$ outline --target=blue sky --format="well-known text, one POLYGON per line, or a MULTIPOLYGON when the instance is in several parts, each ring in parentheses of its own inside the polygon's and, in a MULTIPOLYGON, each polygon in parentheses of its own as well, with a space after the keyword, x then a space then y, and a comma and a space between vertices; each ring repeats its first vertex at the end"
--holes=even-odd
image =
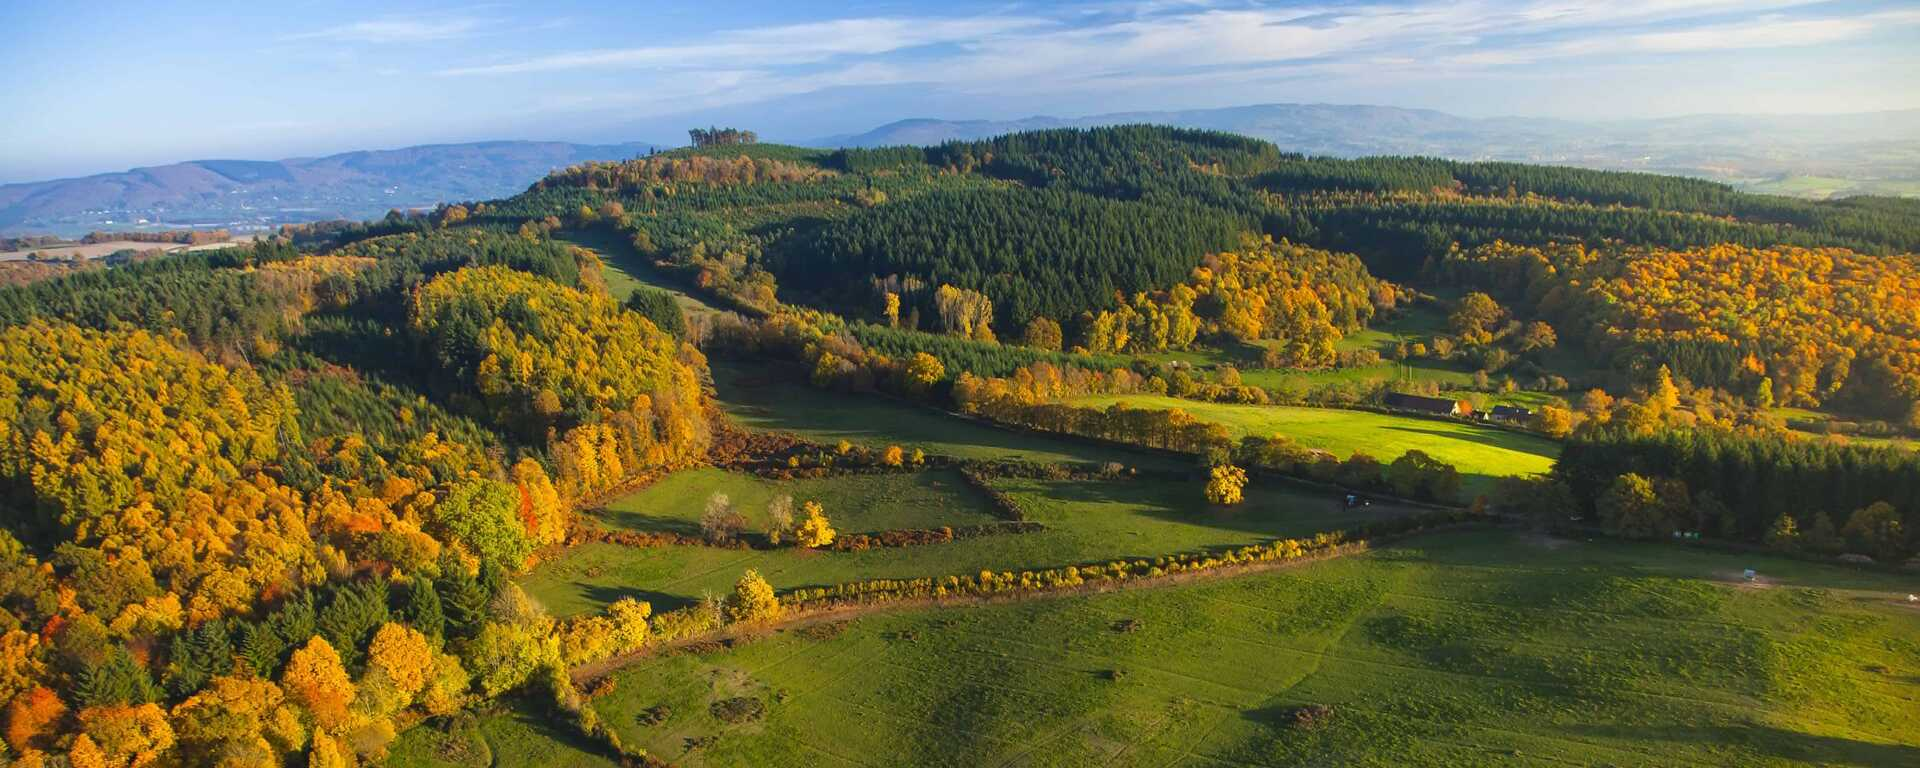
POLYGON ((0 183, 208 157, 274 158, 430 142, 506 138, 678 142, 687 125, 725 120, 786 141, 857 131, 905 117, 1002 118, 1286 102, 1362 103, 1439 109, 1469 116, 1513 115, 1605 119, 1715 112, 1849 112, 1920 107, 1920 2, 1765 0, 1392 0, 1362 3, 1145 0, 1138 2, 701 2, 628 0, 468 3, 429 2, 4 0, 0 5, 0 94, 0 183))

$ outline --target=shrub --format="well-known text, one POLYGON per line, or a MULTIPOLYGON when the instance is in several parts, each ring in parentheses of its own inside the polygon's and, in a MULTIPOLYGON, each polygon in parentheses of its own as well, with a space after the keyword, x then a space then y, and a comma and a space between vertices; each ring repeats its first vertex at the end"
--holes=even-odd
POLYGON ((1765 541, 1768 546, 1776 551, 1789 552, 1797 551, 1801 543, 1801 537, 1796 523, 1790 515, 1782 514, 1774 522, 1766 534, 1765 541))
POLYGON ((1842 532, 1849 551, 1872 556, 1884 562, 1895 562, 1902 558, 1905 548, 1905 538, 1898 512, 1891 504, 1881 501, 1855 511, 1849 518, 1842 532))
POLYGON ((708 499, 700 521, 701 532, 708 541, 716 543, 731 541, 746 525, 744 516, 735 510, 730 499, 726 494, 715 492, 708 499))
POLYGON ((807 548, 818 548, 830 545, 834 540, 836 533, 818 502, 808 501, 802 506, 805 516, 794 532, 796 545, 807 548))
POLYGON ((770 584, 753 569, 745 571, 734 587, 733 593, 724 606, 726 620, 731 624, 765 624, 779 619, 784 611, 770 584))
POLYGON ((713 702, 710 706, 710 712, 716 719, 729 724, 740 724, 761 719, 765 712, 765 704, 759 698, 745 697, 734 697, 713 702))
POLYGON ((1209 503, 1224 506, 1237 505, 1243 501, 1243 489, 1247 482, 1247 474, 1240 468, 1226 464, 1211 468, 1210 477, 1205 489, 1205 497, 1209 503))

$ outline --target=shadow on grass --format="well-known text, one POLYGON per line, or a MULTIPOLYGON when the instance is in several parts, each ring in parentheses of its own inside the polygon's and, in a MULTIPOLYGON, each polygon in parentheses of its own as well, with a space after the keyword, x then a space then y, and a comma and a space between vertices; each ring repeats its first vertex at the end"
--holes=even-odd
POLYGON ((1503 431, 1468 426, 1457 430, 1443 430, 1434 428, 1395 425, 1384 427, 1385 430, 1422 434, 1445 439, 1460 440, 1529 454, 1551 459, 1555 457, 1551 443, 1543 438, 1536 438, 1503 431))
MULTIPOLYGON (((1319 532, 1353 528, 1361 524, 1400 517, 1419 511, 1387 504, 1347 509, 1343 494, 1250 486, 1243 504, 1226 507, 1208 504, 1202 496, 1203 483, 1197 478, 1189 482, 1139 480, 1129 481, 1041 481, 1033 493, 1049 500, 1076 503, 1113 503, 1130 505, 1134 510, 1114 514, 1131 514, 1169 523, 1202 526, 1243 535, 1234 541, 1219 544, 1224 547, 1245 542, 1247 533, 1258 539, 1277 537, 1304 537, 1319 532)), ((1057 524, 1041 514, 1040 521, 1057 524)))
POLYGON ((699 535, 700 531, 698 522, 679 516, 655 514, 634 510, 609 509, 597 511, 594 515, 610 526, 633 531, 678 533, 685 535, 699 535))
POLYGON ((609 605, 623 598, 630 598, 651 604, 655 614, 692 606, 698 603, 698 599, 684 595, 677 595, 634 587, 590 584, 575 581, 574 585, 586 599, 600 605, 609 605))
POLYGON ((512 701, 506 715, 517 729, 525 729, 515 736, 528 735, 535 738, 524 741, 503 739, 497 728, 489 728, 483 720, 482 730, 486 735, 496 765, 531 764, 564 765, 587 756, 600 758, 610 765, 619 764, 620 756, 612 751, 607 744, 588 739, 564 723, 568 715, 547 711, 552 708, 532 699, 522 698, 512 701))
POLYGON ((1827 765, 1870 766, 1920 766, 1920 747, 1880 744, 1836 737, 1812 735, 1759 724, 1734 726, 1570 726, 1567 731, 1584 736, 1724 747, 1731 746, 1744 747, 1769 758, 1827 765))

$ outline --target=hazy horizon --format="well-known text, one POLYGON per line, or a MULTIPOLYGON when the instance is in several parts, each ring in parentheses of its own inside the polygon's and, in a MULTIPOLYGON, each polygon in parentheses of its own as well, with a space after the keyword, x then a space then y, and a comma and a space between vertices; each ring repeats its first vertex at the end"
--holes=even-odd
POLYGON ((1704 114, 1827 114, 1920 108, 1920 10, 1901 3, 1706 0, 1322 3, 1196 2, 951 3, 877 2, 853 6, 752 2, 713 7, 676 2, 640 9, 594 0, 533 5, 336 2, 293 8, 208 8, 196 3, 9 4, 0 14, 14 41, 0 56, 17 109, 0 117, 0 182, 87 175, 203 158, 277 159, 373 148, 500 139, 677 142, 686 124, 726 120, 787 142, 861 131, 902 118, 1006 119, 1284 103, 1367 104, 1442 111, 1466 117, 1542 117, 1594 121, 1704 114))

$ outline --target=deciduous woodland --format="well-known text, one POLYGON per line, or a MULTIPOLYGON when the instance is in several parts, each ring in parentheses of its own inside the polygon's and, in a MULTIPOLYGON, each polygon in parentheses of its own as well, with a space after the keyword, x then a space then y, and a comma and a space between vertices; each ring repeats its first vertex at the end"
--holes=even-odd
MULTIPOLYGON (((257 243, 102 268, 24 271, 0 298, 0 755, 19 766, 486 764, 470 746, 483 730, 501 750, 518 712, 551 724, 583 762, 746 764, 769 758, 756 718, 785 723, 794 701, 745 685, 687 712, 671 659, 746 652, 713 642, 791 629, 768 643, 835 643, 833 629, 794 630, 832 610, 855 614, 1110 591, 1253 574, 1281 567, 1382 569, 1447 527, 1450 548, 1497 560, 1501 524, 1668 543, 1607 543, 1607 563, 1702 556, 1674 540, 1747 552, 1817 575, 1844 557, 1880 586, 1920 545, 1920 260, 1920 201, 1788 201, 1694 180, 1567 168, 1406 158, 1319 159, 1229 134, 1128 125, 916 147, 828 152, 759 144, 750 130, 695 129, 692 149, 558 170, 520 195, 365 222, 290 227, 257 243), (1361 553, 1409 536, 1408 550, 1361 553)), ((1449 630, 1446 614, 1339 623, 1412 657, 1395 667, 1481 679, 1531 668, 1542 712, 1589 706, 1624 724, 1617 696, 1734 697, 1780 713, 1781 730, 1686 754, 1695 762, 1819 761, 1829 725, 1784 714, 1850 696, 1860 764, 1898 764, 1917 753, 1910 709, 1919 661, 1893 609, 1844 608, 1880 672, 1827 671, 1781 627, 1752 635, 1753 649, 1657 648, 1687 679, 1623 669, 1600 686, 1591 653, 1479 663, 1489 624, 1449 630), (1780 668, 1771 683, 1742 678, 1755 654, 1780 668)), ((1335 707, 1251 718, 1253 763, 1323 748, 1352 761, 1420 762, 1441 735, 1430 698, 1404 711, 1372 689, 1335 707), (1401 722, 1411 738, 1367 740, 1368 720, 1401 722)), ((1735 729, 1737 717, 1660 708, 1646 715, 1674 728, 1735 729)), ((1282 612, 1307 632, 1343 609, 1297 594, 1282 612)), ((1657 601, 1689 622, 1710 597, 1662 581, 1657 601)), ((1120 667, 1060 687, 1076 703, 1087 685, 1129 685, 1120 667)), ((1573 615, 1535 594, 1542 617, 1573 615)))

